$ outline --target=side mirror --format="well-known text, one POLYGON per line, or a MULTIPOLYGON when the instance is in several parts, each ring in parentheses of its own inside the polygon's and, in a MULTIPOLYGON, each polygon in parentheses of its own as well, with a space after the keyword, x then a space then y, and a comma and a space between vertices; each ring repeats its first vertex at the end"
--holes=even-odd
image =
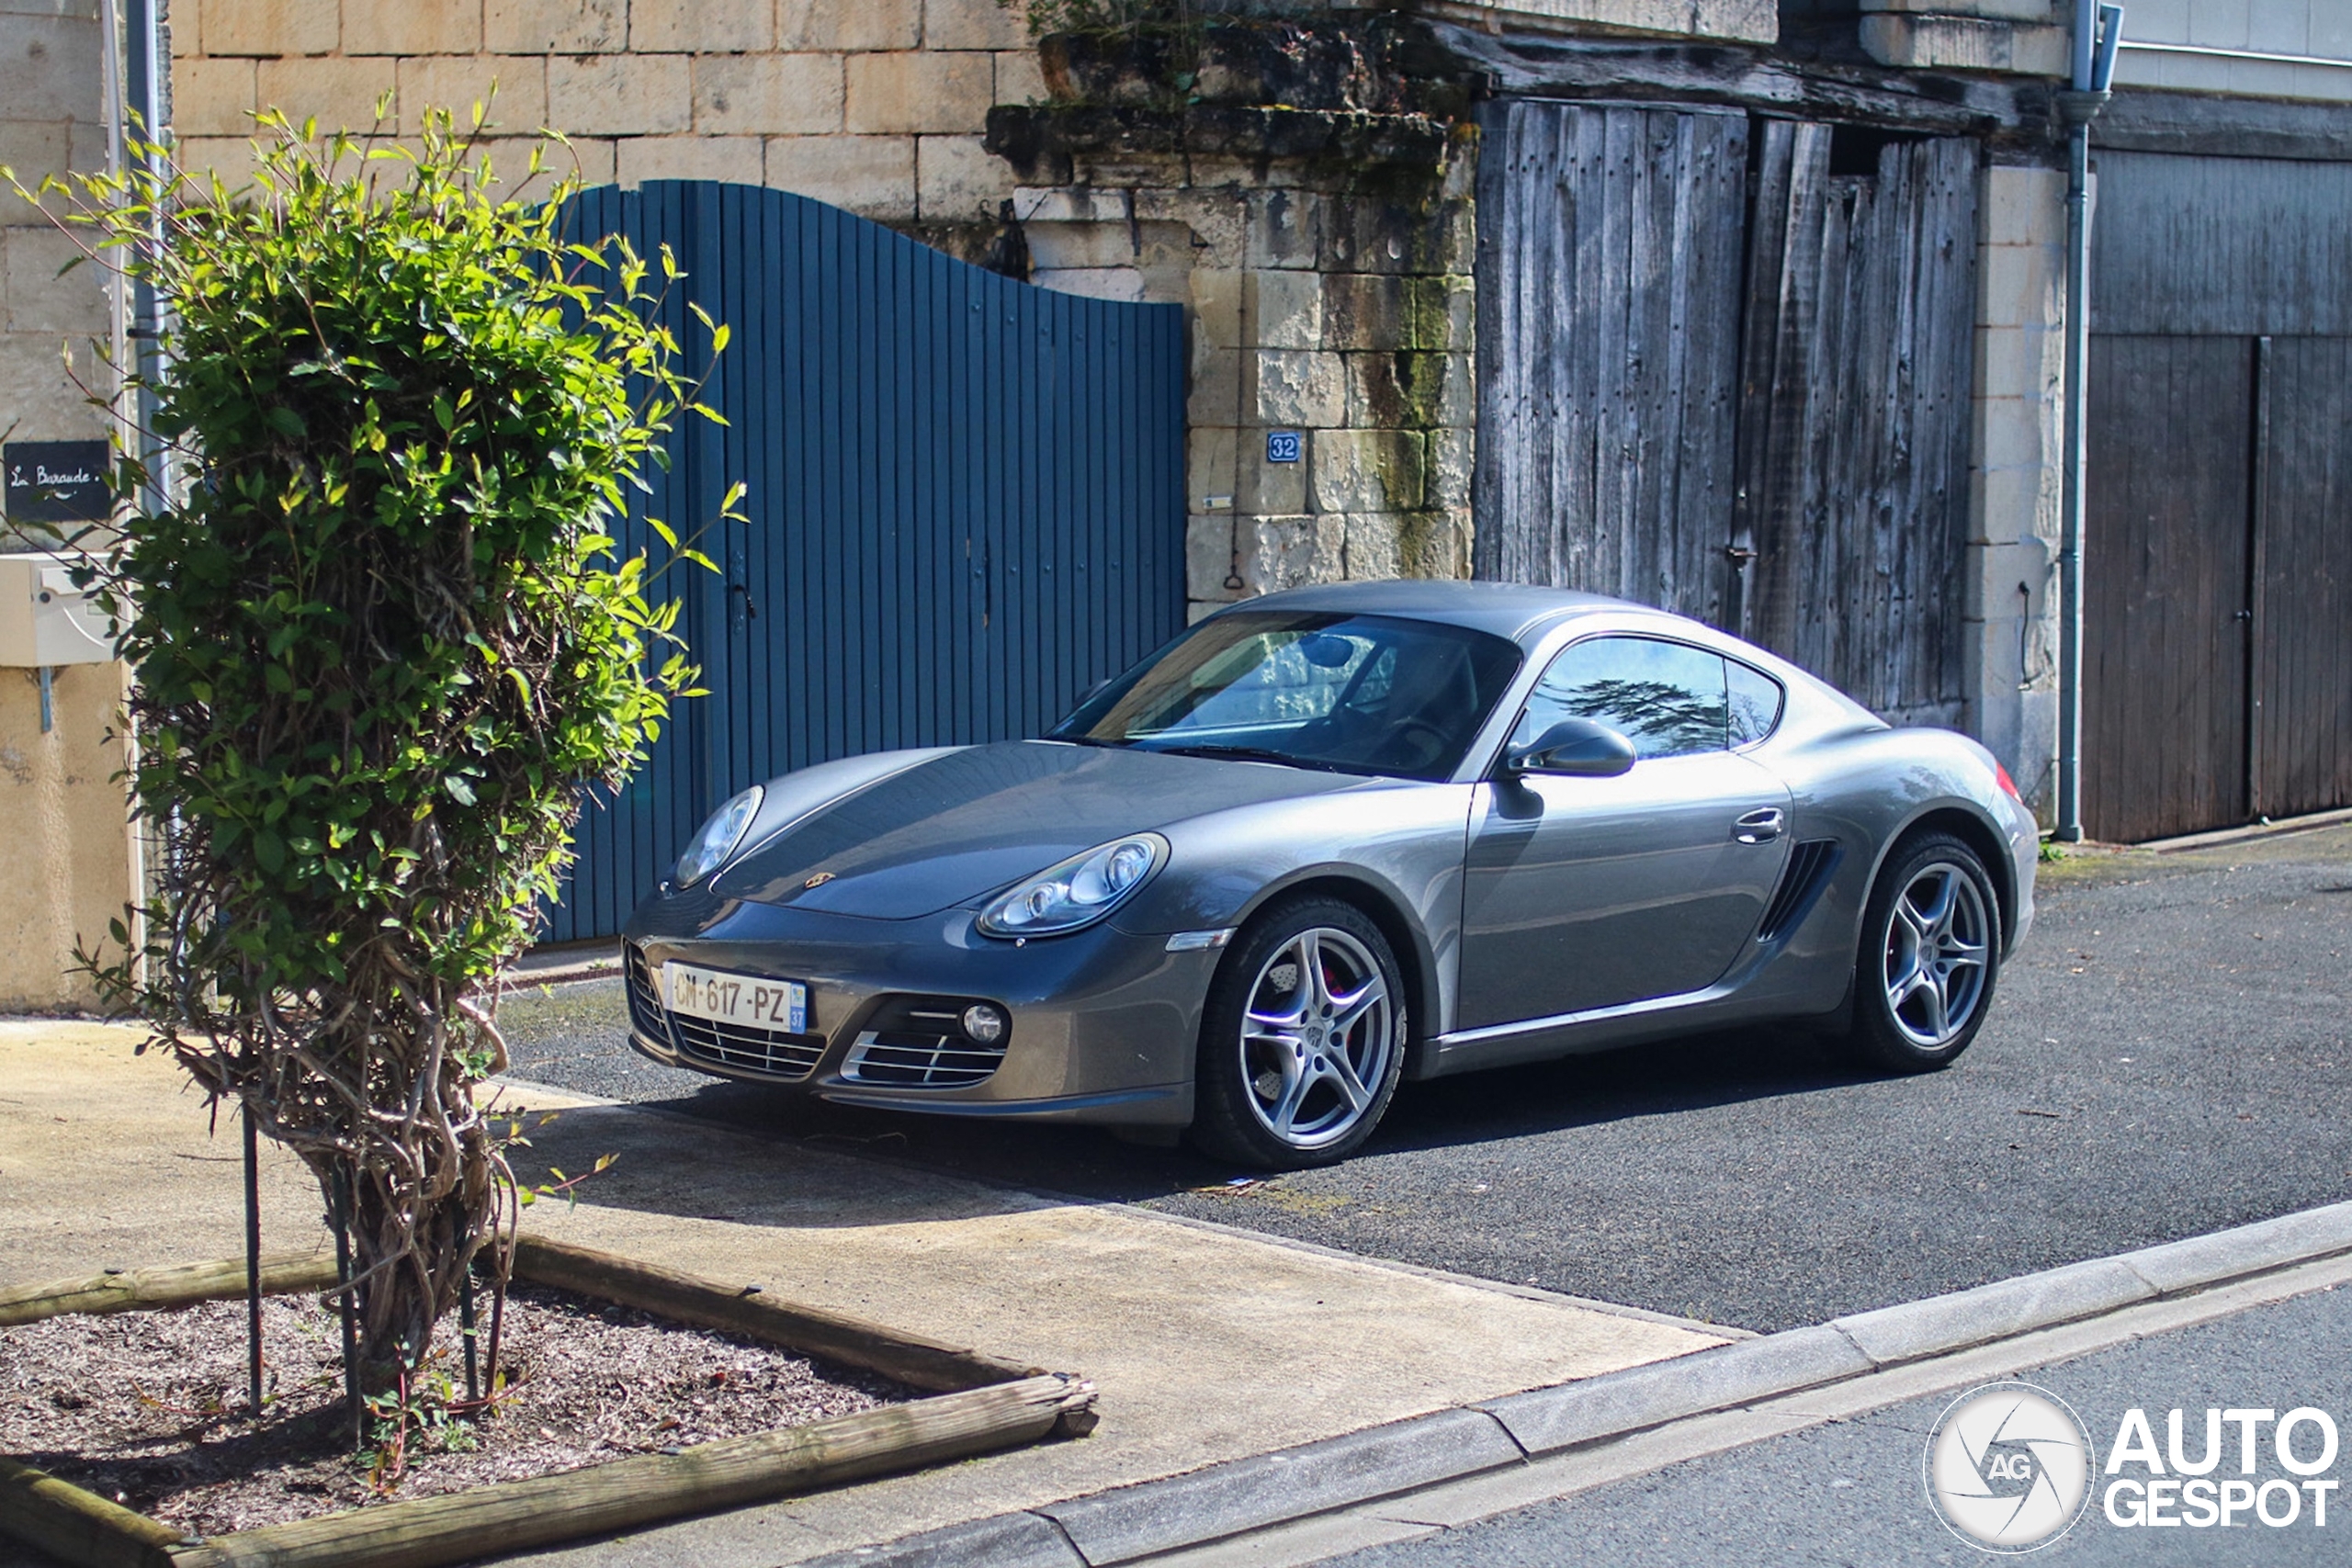
POLYGON ((1569 717, 1553 725, 1532 742, 1509 750, 1504 763, 1510 773, 1587 777, 1614 777, 1629 772, 1636 760, 1635 747, 1623 734, 1591 720, 1569 717))

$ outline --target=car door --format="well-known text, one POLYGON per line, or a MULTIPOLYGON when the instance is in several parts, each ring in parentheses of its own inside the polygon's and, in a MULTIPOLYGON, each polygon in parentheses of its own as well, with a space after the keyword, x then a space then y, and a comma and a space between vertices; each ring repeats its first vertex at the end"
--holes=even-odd
POLYGON ((1465 883, 1458 1028, 1474 1028, 1601 1010, 1704 989, 1729 970, 1755 932, 1786 857, 1790 793, 1772 773, 1730 749, 1741 735, 1722 656, 1670 639, 1609 634, 1565 649, 1541 679, 1512 734, 1513 746, 1531 740, 1565 717, 1592 719, 1632 739, 1638 760, 1616 778, 1502 773, 1479 785, 1473 802, 1465 883))

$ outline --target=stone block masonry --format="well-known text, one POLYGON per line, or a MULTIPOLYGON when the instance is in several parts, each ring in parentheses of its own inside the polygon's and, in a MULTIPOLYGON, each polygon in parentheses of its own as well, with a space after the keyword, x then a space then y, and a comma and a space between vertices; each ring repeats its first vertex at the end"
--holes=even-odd
POLYGON ((520 172, 529 134, 545 125, 569 136, 583 179, 630 184, 659 178, 721 178, 786 188, 887 222, 950 225, 992 221, 1013 189, 1012 171, 979 148, 988 107, 1044 96, 1022 14, 987 0, 174 0, 174 118, 187 164, 235 177, 248 166, 251 115, 265 105, 364 130, 380 96, 390 94, 390 134, 415 137, 427 107, 454 109, 462 122, 493 85, 498 167, 520 172))
MULTIPOLYGON (((45 729, 36 671, 0 667, 0 823, 10 838, 11 871, 0 880, 0 1012, 86 1008, 95 998, 72 969, 76 943, 96 950, 131 895, 136 862, 115 773, 124 764, 116 732, 124 679, 119 664, 62 667, 54 672, 45 729)), ((96 348, 115 336, 114 304, 99 269, 85 265, 64 270, 80 250, 36 208, 0 188, 0 441, 105 441, 112 422, 87 396, 111 385, 96 348)), ((50 178, 104 169, 107 156, 97 0, 0 0, 0 159, 29 190, 50 178)), ((50 542, 13 535, 0 522, 0 550, 50 542)))
POLYGON ((1962 726, 2005 761, 2030 806, 2046 815, 2053 798, 2057 711, 2056 648, 2063 410, 2064 175, 2052 170, 1996 165, 1988 170, 1980 219, 1975 370, 1963 686, 1972 694, 1962 726))
POLYGON ((1466 140, 1417 170, 1367 178, 1363 170, 1296 160, 1078 152, 1061 179, 1023 188, 1015 203, 1041 286, 1110 298, 1184 303, 1193 334, 1187 484, 1188 598, 1193 617, 1236 600, 1313 581, 1469 574, 1469 468, 1474 442, 1471 156, 1466 140))

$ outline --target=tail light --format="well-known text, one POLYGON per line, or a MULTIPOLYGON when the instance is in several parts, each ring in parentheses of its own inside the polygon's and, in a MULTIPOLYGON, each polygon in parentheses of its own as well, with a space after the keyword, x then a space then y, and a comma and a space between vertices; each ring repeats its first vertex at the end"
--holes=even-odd
POLYGON ((2013 799, 2023 805, 2022 796, 2017 785, 2004 765, 1996 761, 1996 780, 2001 789, 2013 799))

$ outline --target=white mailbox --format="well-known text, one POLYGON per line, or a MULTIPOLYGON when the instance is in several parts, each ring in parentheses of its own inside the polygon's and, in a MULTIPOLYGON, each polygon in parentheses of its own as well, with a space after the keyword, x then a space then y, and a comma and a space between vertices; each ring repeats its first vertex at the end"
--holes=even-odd
POLYGON ((0 667, 36 668, 110 661, 117 657, 110 623, 89 596, 73 583, 69 557, 51 553, 0 554, 0 667))

